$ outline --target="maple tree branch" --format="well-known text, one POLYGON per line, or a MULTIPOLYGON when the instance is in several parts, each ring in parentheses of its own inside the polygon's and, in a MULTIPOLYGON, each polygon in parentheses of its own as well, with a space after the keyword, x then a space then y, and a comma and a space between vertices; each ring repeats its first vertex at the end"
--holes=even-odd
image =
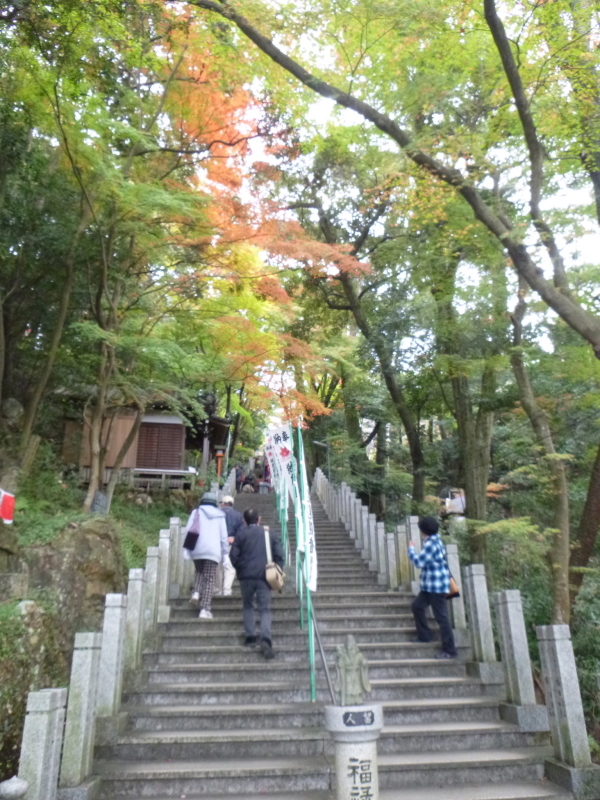
POLYGON ((476 218, 497 238, 507 250, 515 268, 526 280, 530 287, 571 327, 592 345, 596 356, 600 359, 600 318, 585 309, 565 291, 555 286, 545 278, 543 272, 534 261, 525 245, 510 235, 510 229, 486 202, 475 186, 467 182, 458 169, 446 166, 414 145, 411 136, 387 115, 378 111, 367 103, 318 78, 282 51, 249 21, 224 0, 187 0, 192 5, 218 14, 236 25, 263 53, 314 92, 335 101, 339 105, 353 110, 395 141, 411 161, 434 177, 455 188, 471 207, 476 218))
POLYGON ((365 449, 369 445, 378 433, 381 426, 381 422, 379 419, 375 424, 371 432, 366 439, 361 442, 360 447, 365 449))

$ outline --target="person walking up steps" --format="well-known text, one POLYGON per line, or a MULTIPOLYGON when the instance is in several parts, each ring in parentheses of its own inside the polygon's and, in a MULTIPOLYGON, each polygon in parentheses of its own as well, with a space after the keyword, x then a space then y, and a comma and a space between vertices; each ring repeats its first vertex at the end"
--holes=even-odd
MULTIPOLYGON (((230 559, 236 571, 240 584, 243 602, 243 615, 246 638, 245 645, 251 646, 257 643, 253 602, 255 598, 260 616, 260 649, 267 661, 276 657, 272 649, 271 626, 271 589, 265 578, 265 571, 267 563, 267 553, 264 528, 260 524, 260 518, 256 510, 248 507, 243 514, 247 527, 241 529, 236 536, 230 552, 230 559)), ((270 533, 271 550, 273 561, 281 567, 285 564, 279 539, 270 533)))
POLYGON ((448 659, 456 658, 457 654, 448 609, 447 595, 450 589, 450 574, 443 545, 438 534, 439 528, 438 521, 433 517, 425 517, 417 523, 424 538, 424 543, 421 553, 417 554, 413 542, 409 543, 408 554, 412 562, 421 570, 420 581, 420 592, 411 605, 417 632, 417 641, 430 642, 433 637, 427 621, 426 612, 428 605, 432 607, 434 617, 440 628, 442 651, 435 658, 448 659))
POLYGON ((190 600, 192 604, 199 603, 200 608, 199 619, 212 619, 211 604, 218 564, 226 562, 229 547, 227 539, 227 530, 224 512, 217 507, 217 495, 209 492, 203 495, 199 507, 192 512, 186 527, 186 532, 195 527, 199 535, 193 550, 184 550, 184 557, 193 559, 196 572, 195 586, 190 600), (198 514, 198 519, 196 524, 196 514, 198 514))
MULTIPOLYGON (((244 527, 244 520, 242 514, 233 508, 234 498, 229 495, 222 498, 221 504, 221 508, 225 515, 228 537, 229 551, 238 532, 244 527)), ((215 587, 215 594, 222 594, 224 596, 231 596, 233 582, 236 576, 236 573, 228 556, 226 560, 222 565, 218 565, 215 587)))

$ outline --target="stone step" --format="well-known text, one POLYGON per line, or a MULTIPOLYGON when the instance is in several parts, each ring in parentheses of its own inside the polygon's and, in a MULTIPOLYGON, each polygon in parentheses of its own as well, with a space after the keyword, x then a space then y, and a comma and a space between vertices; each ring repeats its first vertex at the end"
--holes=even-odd
MULTIPOLYGON (((354 617, 350 614, 344 618, 340 615, 331 619, 317 611, 320 632, 322 635, 331 632, 338 633, 342 623, 345 632, 363 631, 367 621, 371 630, 410 629, 414 637, 414 628, 411 623, 413 619, 412 614, 388 614, 354 617)), ((203 631, 209 623, 213 630, 218 630, 224 634, 231 633, 239 633, 243 626, 241 609, 235 614, 221 614, 213 609, 213 620, 209 621, 198 618, 198 612, 183 617, 179 617, 165 625, 168 635, 185 635, 203 631)), ((282 614, 274 612, 272 618, 272 630, 274 639, 297 629, 298 632, 303 633, 299 623, 299 613, 282 614)), ((260 621, 257 616, 256 622, 260 621)))
MULTIPOLYGON (((236 757, 265 759, 292 756, 306 757, 335 754, 334 742, 322 726, 296 728, 281 728, 210 730, 183 731, 179 730, 145 732, 133 731, 119 738, 115 745, 96 747, 96 757, 102 760, 111 759, 123 761, 164 760, 198 760, 236 757)), ((480 750, 504 748, 519 748, 547 742, 539 735, 522 733, 514 726, 498 722, 443 723, 445 724, 392 726, 384 727, 378 743, 378 753, 410 752, 464 750, 475 747, 480 750)))
MULTIPOLYGON (((263 681, 248 681, 243 684, 233 682, 217 681, 198 683, 162 683, 150 684, 125 695, 127 702, 137 705, 144 704, 158 705, 197 704, 214 704, 225 705, 243 702, 254 704, 268 703, 275 695, 281 703, 309 701, 309 675, 307 669, 305 681, 292 682, 273 679, 269 680, 265 673, 263 681)), ((369 698, 374 702, 441 697, 473 697, 486 694, 488 688, 477 680, 454 676, 436 677, 371 679, 372 690, 369 698)), ((320 677, 317 681, 317 697, 325 701, 329 700, 327 685, 320 677)))
MULTIPOLYGON (((323 703, 273 703, 272 699, 259 708, 247 704, 222 706, 217 716, 213 707, 197 705, 164 706, 152 705, 139 706, 125 705, 122 709, 128 713, 131 729, 140 731, 171 730, 188 731, 248 728, 253 729, 323 726, 323 703)), ((441 723, 480 722, 499 722, 498 698, 491 696, 461 698, 427 698, 419 700, 389 701, 383 703, 386 725, 421 725, 441 723)))
POLYGON ((212 794, 237 795, 243 798, 253 793, 266 794, 289 791, 291 787, 299 792, 318 790, 328 791, 330 787, 330 766, 324 755, 314 758, 298 758, 258 760, 252 759, 215 759, 199 764, 196 760, 175 762, 162 761, 140 762, 96 761, 95 773, 101 775, 103 795, 114 799, 133 796, 178 798, 195 794, 204 796, 212 794))
MULTIPOLYGON (((304 678, 309 667, 308 658, 295 662, 251 663, 178 664, 150 666, 146 673, 149 684, 166 683, 209 683, 217 676, 225 678, 228 682, 237 681, 242 683, 253 676, 264 674, 267 668, 271 679, 280 680, 295 680, 304 678)), ((373 679, 448 676, 463 677, 467 674, 465 665, 457 660, 445 661, 430 659, 396 661, 390 660, 369 661, 369 676, 373 679)), ((331 672, 336 668, 333 658, 328 664, 331 672)), ((317 668, 321 673, 320 664, 317 668)))
POLYGON ((544 760, 552 755, 552 748, 547 746, 537 747, 433 752, 382 754, 378 758, 380 787, 391 789, 431 786, 442 787, 452 785, 492 783, 496 781, 541 781, 544 775, 544 760))
MULTIPOLYGON (((545 781, 539 782, 507 782, 469 786, 462 785, 445 787, 443 800, 574 800, 572 795, 545 781)), ((398 789, 380 789, 379 800, 441 800, 438 788, 412 788, 406 790, 398 789)), ((269 795, 269 800, 334 800, 335 796, 331 791, 276 793, 269 795)), ((188 795, 186 800, 223 800, 224 795, 188 795)), ((264 800, 265 795, 248 794, 244 796, 244 800, 264 800)), ((155 800, 172 800, 172 796, 155 797, 155 800)), ((130 796, 130 800, 143 800, 141 795, 130 796)), ((104 796, 100 800, 116 800, 116 798, 104 796)))
MULTIPOLYGON (((164 640, 160 653, 156 651, 144 653, 145 664, 151 664, 160 658, 162 663, 210 663, 221 660, 225 657, 232 662, 256 661, 264 664, 264 658, 255 650, 243 647, 241 635, 238 643, 223 645, 213 644, 200 646, 192 637, 188 637, 184 644, 177 645, 164 640)), ((358 641, 358 646, 368 660, 374 659, 421 658, 430 657, 439 651, 439 642, 435 639, 430 643, 397 642, 389 643, 358 641)), ((292 661, 306 657, 307 647, 305 639, 289 644, 275 642, 276 654, 276 661, 292 661)), ((337 644, 328 642, 324 647, 326 653, 335 653, 337 644)), ((461 660, 465 660, 469 652, 469 648, 458 648, 461 660)))
MULTIPOLYGON (((196 642, 217 645, 230 645, 234 643, 242 636, 241 627, 239 636, 227 627, 225 623, 222 627, 216 620, 202 620, 202 624, 187 631, 171 633, 167 630, 162 635, 162 640, 165 647, 182 647, 196 642)), ((415 636, 414 627, 399 626, 395 627, 370 628, 358 627, 351 629, 357 640, 368 639, 372 643, 387 643, 391 644, 408 641, 415 636)), ((288 626, 274 632, 273 639, 274 646, 278 646, 302 642, 306 641, 307 635, 301 628, 290 630, 288 626)), ((321 639, 324 645, 336 645, 344 643, 349 629, 345 628, 332 628, 321 632, 321 639)))

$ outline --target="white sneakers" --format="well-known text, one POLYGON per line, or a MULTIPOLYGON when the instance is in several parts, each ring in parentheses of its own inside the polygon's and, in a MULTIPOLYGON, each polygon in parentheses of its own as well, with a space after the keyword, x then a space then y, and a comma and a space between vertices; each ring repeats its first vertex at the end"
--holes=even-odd
POLYGON ((190 601, 189 600, 190 605, 197 605, 199 602, 200 597, 199 592, 194 591, 191 596, 190 601))
POLYGON ((202 619, 213 619, 213 616, 211 612, 205 609, 201 609, 199 614, 199 618, 202 619))

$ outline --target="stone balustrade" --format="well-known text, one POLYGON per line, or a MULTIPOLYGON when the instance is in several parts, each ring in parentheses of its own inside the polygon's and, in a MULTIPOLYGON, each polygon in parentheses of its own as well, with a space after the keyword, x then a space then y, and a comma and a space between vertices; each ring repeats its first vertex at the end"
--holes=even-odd
MULTIPOLYGON (((151 645, 158 625, 168 618, 168 600, 186 590, 184 569, 181 564, 182 527, 179 518, 171 518, 169 529, 162 530, 158 547, 148 548, 145 569, 130 569, 127 594, 110 594, 106 596, 102 633, 76 633, 69 688, 46 689, 29 693, 21 750, 18 776, 2 784, 0 797, 24 797, 28 800, 95 800, 99 793, 99 779, 92 778, 93 750, 95 744, 112 743, 125 726, 127 716, 120 712, 123 681, 140 668, 143 645, 151 645)), ((228 493, 235 493, 235 471, 230 478, 228 493)))

